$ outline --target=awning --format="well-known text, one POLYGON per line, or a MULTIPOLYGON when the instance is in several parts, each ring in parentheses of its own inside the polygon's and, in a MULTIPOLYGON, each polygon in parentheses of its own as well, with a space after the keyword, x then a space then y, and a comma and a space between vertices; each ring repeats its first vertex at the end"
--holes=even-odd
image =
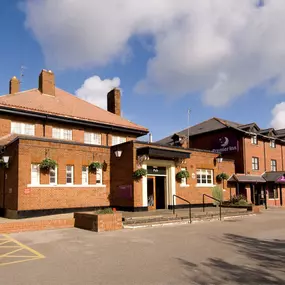
POLYGON ((170 160, 175 159, 185 159, 190 158, 190 153, 172 149, 174 150, 165 149, 150 147, 143 147, 137 149, 137 154, 138 156, 142 155, 146 155, 150 158, 166 159, 170 160))
POLYGON ((263 174, 263 178, 268 182, 281 183, 279 184, 285 183, 285 172, 281 171, 273 171, 269 172, 266 172, 263 174))
POLYGON ((255 175, 237 174, 233 174, 228 180, 228 182, 232 182, 247 183, 266 183, 266 180, 261 176, 255 175))

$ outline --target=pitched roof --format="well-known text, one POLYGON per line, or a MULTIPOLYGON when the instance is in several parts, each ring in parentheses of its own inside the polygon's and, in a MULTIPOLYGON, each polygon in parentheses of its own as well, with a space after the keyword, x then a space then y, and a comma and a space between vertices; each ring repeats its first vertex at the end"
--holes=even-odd
POLYGON ((46 114, 54 115, 67 118, 78 119, 86 121, 125 128, 134 130, 138 130, 147 133, 148 129, 112 113, 100 108, 99 107, 81 99, 63 90, 56 87, 55 90, 55 96, 53 96, 41 93, 38 89, 31 89, 26 91, 0 96, 0 107, 8 107, 13 109, 22 110, 46 114))
MULTIPOLYGON (((233 127, 236 128, 240 125, 238 123, 232 122, 230 121, 217 118, 213 118, 209 119, 200 123, 189 128, 189 136, 192 136, 217 130, 229 127, 233 127)), ((164 144, 168 144, 172 142, 172 138, 173 134, 156 142, 159 143, 164 144)), ((183 130, 175 133, 176 134, 180 136, 188 136, 188 128, 187 128, 183 130)))
POLYGON ((228 180, 228 182, 236 182, 247 183, 245 182, 254 183, 265 183, 266 181, 262 176, 256 175, 237 174, 233 174, 228 180))
POLYGON ((271 172, 266 172, 262 175, 265 180, 269 182, 277 182, 278 179, 285 175, 285 172, 283 171, 269 171, 271 172))

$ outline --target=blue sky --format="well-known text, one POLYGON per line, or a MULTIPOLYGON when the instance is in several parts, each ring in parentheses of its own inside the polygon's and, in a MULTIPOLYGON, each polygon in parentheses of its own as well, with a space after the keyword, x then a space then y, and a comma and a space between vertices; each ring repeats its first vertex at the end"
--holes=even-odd
MULTIPOLYGON (((33 1, 13 1, 5 0, 1 2, 0 17, 0 30, 1 34, 0 57, 1 68, 0 77, 0 94, 6 94, 8 90, 8 81, 13 75, 19 76, 21 65, 25 66, 22 90, 36 87, 38 75, 43 68, 54 70, 56 77, 56 85, 74 94, 83 84, 86 79, 99 76, 100 80, 118 78, 123 91, 122 102, 123 116, 150 129, 155 140, 187 127, 187 109, 191 108, 190 126, 214 116, 243 123, 255 122, 264 129, 272 124, 276 127, 285 127, 284 98, 285 85, 283 81, 285 54, 281 49, 285 50, 285 41, 281 42, 275 21, 283 19, 285 5, 280 1, 276 1, 279 6, 273 6, 270 2, 262 8, 266 18, 266 27, 259 38, 252 39, 260 29, 254 30, 256 26, 237 26, 242 15, 245 10, 254 14, 257 23, 262 25, 264 17, 256 14, 255 8, 247 6, 243 0, 239 13, 235 11, 236 23, 229 23, 234 27, 230 34, 236 33, 234 37, 225 36, 229 31, 218 30, 211 31, 199 21, 188 23, 189 16, 183 11, 173 9, 175 1, 155 1, 157 6, 152 7, 152 2, 145 1, 142 7, 133 7, 131 2, 126 1, 125 7, 113 9, 103 7, 109 5, 98 1, 78 1, 73 10, 67 10, 66 1, 40 1, 40 5, 33 1), (121 9, 122 18, 112 23, 112 13, 118 14, 116 9, 121 9), (276 49, 263 48, 267 40, 266 36, 276 49), (95 7, 90 15, 86 2, 95 7), (99 18, 105 12, 109 21, 99 18), (133 15, 128 21, 124 22, 128 14, 133 15), (154 11, 164 12, 149 16, 154 11), (200 36, 202 31, 203 38, 195 36, 195 31, 200 36), (75 13, 77 9, 82 9, 81 13, 75 13), (63 12, 70 17, 62 16, 63 12), (276 33, 276 39, 271 33, 276 33), (251 43, 254 39, 256 46, 251 43), (87 22, 83 22, 83 15, 87 22)), ((209 13, 209 2, 205 0, 205 6, 196 5, 188 8, 202 19, 209 13)), ((219 16, 213 20, 215 23, 229 21, 223 11, 235 6, 218 7, 218 1, 212 0, 217 2, 217 7, 212 7, 219 16)), ((94 103, 98 98, 91 92, 106 90, 95 85, 88 97, 94 103)), ((105 100, 101 93, 100 101, 105 100)), ((113 0, 109 4, 121 1, 113 0)))

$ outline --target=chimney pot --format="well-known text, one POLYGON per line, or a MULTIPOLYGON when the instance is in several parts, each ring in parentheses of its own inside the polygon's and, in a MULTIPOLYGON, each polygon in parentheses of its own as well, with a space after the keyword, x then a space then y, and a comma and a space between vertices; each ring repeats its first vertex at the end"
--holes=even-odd
POLYGON ((19 92, 20 90, 20 81, 15 77, 17 76, 14 76, 10 79, 9 84, 9 94, 14 94, 19 92))
POLYGON ((117 114, 115 115, 121 116, 121 94, 120 89, 116 88, 112 89, 107 95, 107 110, 112 113, 117 114))
POLYGON ((41 93, 50 95, 55 96, 55 78, 53 73, 50 69, 49 71, 43 69, 40 74, 39 77, 39 90, 41 93))

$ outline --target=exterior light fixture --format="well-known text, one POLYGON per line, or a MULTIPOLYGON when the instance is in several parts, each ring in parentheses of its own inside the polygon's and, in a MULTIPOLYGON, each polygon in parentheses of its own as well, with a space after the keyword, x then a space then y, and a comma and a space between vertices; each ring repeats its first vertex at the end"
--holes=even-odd
POLYGON ((221 163, 223 160, 222 156, 220 155, 214 159, 215 163, 221 163))
POLYGON ((5 164, 6 162, 6 165, 9 161, 9 156, 3 156, 2 158, 5 164))
POLYGON ((123 151, 121 150, 115 150, 115 152, 114 152, 116 157, 119 158, 121 157, 123 151))

